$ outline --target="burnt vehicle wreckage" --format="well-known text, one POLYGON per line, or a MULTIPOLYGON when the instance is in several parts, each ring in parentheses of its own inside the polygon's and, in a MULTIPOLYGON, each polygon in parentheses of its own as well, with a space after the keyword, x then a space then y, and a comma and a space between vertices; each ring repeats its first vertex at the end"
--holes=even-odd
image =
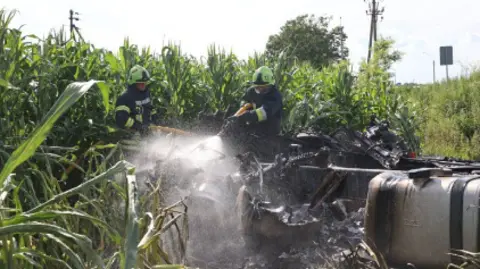
MULTIPOLYGON (((233 225, 240 228, 247 249, 256 252, 267 246, 283 249, 309 241, 315 233, 320 231, 326 209, 335 220, 344 221, 350 213, 365 209, 366 239, 385 256, 388 263, 401 264, 407 258, 427 266, 436 262, 414 257, 411 251, 403 256, 390 253, 392 242, 387 242, 392 236, 392 223, 398 222, 393 215, 394 207, 391 200, 408 194, 394 195, 395 185, 391 179, 388 183, 378 181, 385 178, 395 178, 390 173, 402 174, 404 179, 410 179, 414 182, 427 178, 468 174, 476 174, 480 164, 475 162, 448 158, 418 157, 410 152, 402 139, 389 130, 388 122, 372 121, 365 134, 342 127, 330 134, 314 133, 300 133, 293 137, 279 136, 266 142, 243 134, 234 123, 226 121, 218 135, 225 143, 237 164, 238 171, 224 175, 206 175, 204 170, 179 159, 160 160, 151 172, 150 178, 159 178, 166 173, 177 178, 165 190, 178 190, 189 199, 189 213, 196 209, 214 211, 203 224, 201 218, 189 220, 199 227, 215 222, 219 229, 207 235, 207 228, 202 235, 213 241, 227 238, 219 233, 223 226, 233 225)), ((459 235, 460 239, 452 241, 451 248, 462 248, 462 221, 450 217, 450 234, 459 235)), ((449 208, 453 212, 464 205, 459 194, 451 197, 449 208)), ((218 159, 211 161, 212 168, 219 164, 214 162, 230 157, 219 152, 218 159)), ((466 184, 456 183, 457 193, 463 193, 466 184)), ((454 213, 458 218, 462 220, 462 213, 454 213)), ((199 150, 209 150, 205 146, 199 150)))

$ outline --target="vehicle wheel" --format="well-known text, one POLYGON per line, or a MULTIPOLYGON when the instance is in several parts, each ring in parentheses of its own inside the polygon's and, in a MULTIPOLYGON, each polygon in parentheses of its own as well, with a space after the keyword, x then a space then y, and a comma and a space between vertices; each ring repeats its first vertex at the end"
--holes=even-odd
POLYGON ((247 186, 243 185, 239 190, 237 195, 235 208, 238 218, 239 222, 239 228, 241 231, 242 235, 251 235, 253 231, 253 219, 254 211, 252 201, 252 197, 247 190, 247 186))

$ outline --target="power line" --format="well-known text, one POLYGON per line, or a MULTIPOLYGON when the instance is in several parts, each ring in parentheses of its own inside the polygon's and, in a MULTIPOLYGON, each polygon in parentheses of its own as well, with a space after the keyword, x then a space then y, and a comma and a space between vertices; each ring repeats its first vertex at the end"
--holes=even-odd
MULTIPOLYGON (((369 0, 368 5, 369 7, 367 11, 366 9, 366 13, 371 19, 370 27, 369 40, 368 53, 367 62, 369 62, 371 58, 372 55, 373 45, 377 40, 377 28, 378 16, 382 16, 380 20, 383 20, 383 14, 385 9, 384 7, 380 8, 379 6, 379 2, 383 2, 383 0, 369 0)), ((368 0, 364 0, 365 3, 368 0)))

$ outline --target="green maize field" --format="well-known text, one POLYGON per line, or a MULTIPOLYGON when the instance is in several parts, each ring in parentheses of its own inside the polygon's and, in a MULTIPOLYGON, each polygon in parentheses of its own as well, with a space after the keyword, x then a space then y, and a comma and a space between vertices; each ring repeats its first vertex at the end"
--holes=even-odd
MULTIPOLYGON (((153 188, 147 197, 139 197, 133 168, 125 159, 122 151, 117 144, 121 133, 114 125, 114 105, 117 97, 124 91, 126 72, 136 63, 147 68, 155 80, 151 87, 155 107, 163 108, 163 117, 174 127, 187 129, 195 123, 195 118, 200 111, 216 111, 239 105, 241 96, 254 70, 263 64, 274 68, 277 83, 284 97, 284 113, 283 132, 290 133, 311 129, 329 132, 343 124, 362 131, 372 113, 391 120, 392 124, 405 139, 411 149, 419 151, 420 141, 417 136, 420 126, 428 124, 421 116, 427 113, 417 105, 421 99, 409 89, 400 90, 393 85, 389 71, 393 42, 388 40, 377 42, 374 59, 368 64, 363 63, 359 71, 354 73, 347 61, 316 70, 307 63, 299 62, 285 50, 278 58, 270 59, 261 54, 255 54, 247 60, 240 60, 233 54, 212 46, 208 48, 208 57, 196 59, 185 54, 178 45, 169 44, 156 53, 148 48, 141 49, 126 40, 116 53, 86 43, 74 41, 62 31, 50 33, 44 40, 9 26, 15 14, 2 9, 0 13, 0 212, 0 268, 184 268, 180 266, 167 265, 170 253, 163 251, 160 235, 170 229, 185 229, 174 222, 185 217, 180 204, 170 205, 162 204, 161 192, 153 188), (166 216, 173 216, 173 221, 167 221, 166 216)), ((431 140, 427 146, 430 151, 434 150, 431 140)), ((181 245, 186 236, 178 239, 181 245)))

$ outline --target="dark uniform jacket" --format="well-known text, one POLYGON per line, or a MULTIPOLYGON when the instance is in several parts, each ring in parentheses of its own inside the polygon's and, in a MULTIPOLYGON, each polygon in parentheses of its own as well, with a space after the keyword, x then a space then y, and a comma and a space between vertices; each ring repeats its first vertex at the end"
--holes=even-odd
POLYGON ((244 101, 254 104, 254 108, 240 117, 252 124, 253 132, 258 135, 267 136, 271 136, 278 135, 281 130, 281 124, 283 112, 283 104, 282 95, 274 85, 268 92, 260 94, 256 92, 254 88, 252 87, 248 89, 243 97, 244 101))
POLYGON ((135 85, 133 85, 128 87, 126 91, 117 99, 116 106, 116 116, 115 116, 117 127, 124 129, 133 129, 139 131, 142 129, 142 126, 147 126, 154 122, 156 117, 155 112, 151 103, 150 92, 147 88, 145 91, 140 91, 135 88, 135 85))

